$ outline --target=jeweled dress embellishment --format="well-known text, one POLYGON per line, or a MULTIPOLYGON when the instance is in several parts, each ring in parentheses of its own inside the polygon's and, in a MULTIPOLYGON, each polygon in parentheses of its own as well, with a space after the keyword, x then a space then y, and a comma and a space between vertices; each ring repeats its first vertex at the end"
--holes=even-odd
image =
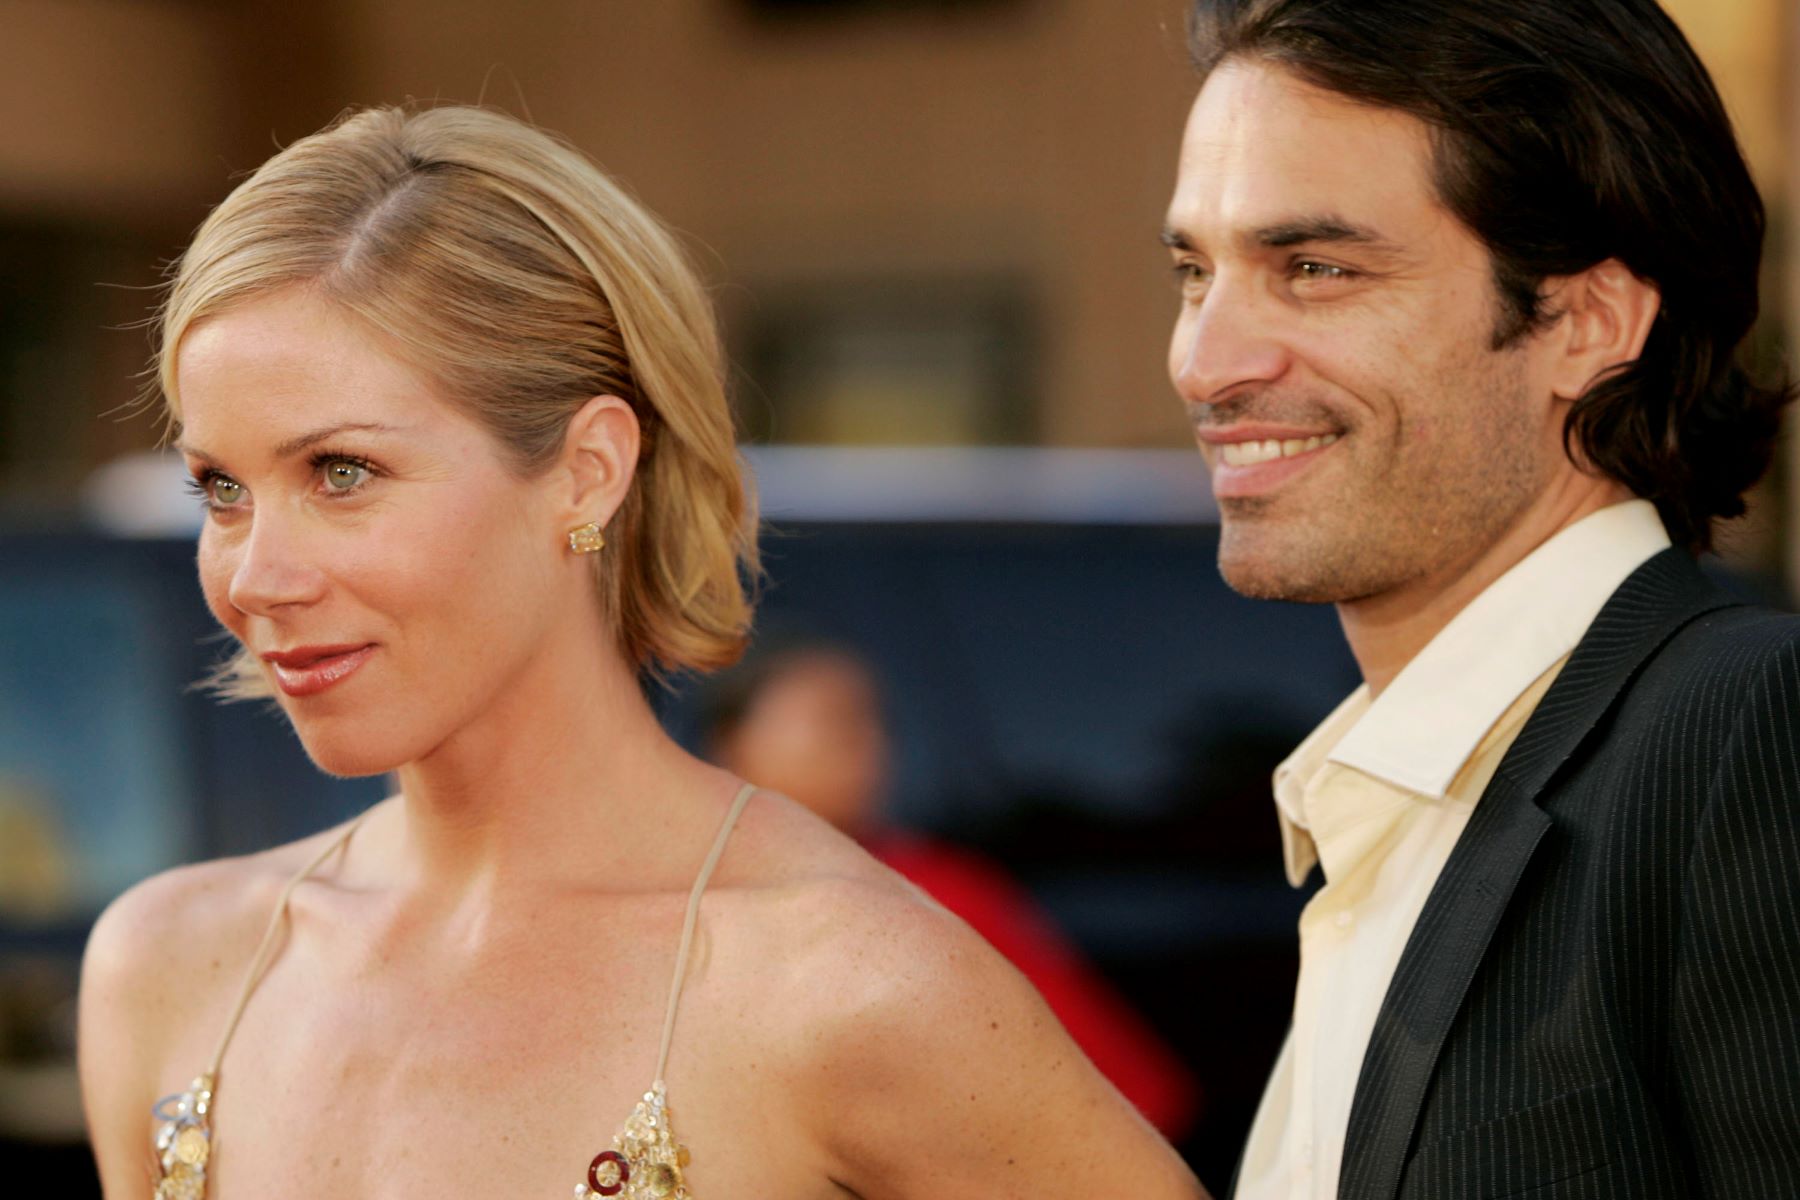
POLYGON ((689 1152, 673 1138, 664 1087, 659 1083, 644 1096, 613 1141, 613 1148, 596 1156, 588 1168, 588 1182, 575 1185, 574 1200, 587 1200, 591 1197, 617 1197, 621 1200, 692 1200, 681 1171, 689 1162, 689 1152))
POLYGON ((155 1135, 155 1146, 158 1170, 154 1200, 203 1200, 206 1186, 205 1169, 210 1159, 211 1137, 208 1116, 212 1100, 213 1082, 211 1075, 203 1075, 194 1080, 188 1091, 166 1097, 155 1104, 154 1115, 160 1124, 155 1135))

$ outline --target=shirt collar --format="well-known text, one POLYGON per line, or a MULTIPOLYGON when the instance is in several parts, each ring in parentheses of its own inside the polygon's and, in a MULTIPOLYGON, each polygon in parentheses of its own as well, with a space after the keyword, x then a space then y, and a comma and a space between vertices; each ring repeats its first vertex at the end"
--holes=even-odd
POLYGON ((1605 508, 1560 531, 1509 570, 1460 611, 1395 678, 1330 753, 1329 760, 1361 770, 1419 795, 1439 800, 1485 735, 1530 683, 1574 648, 1611 595, 1638 566, 1671 543, 1652 503, 1636 500, 1605 508))
POLYGON ((1440 800, 1491 728, 1538 677, 1573 650, 1610 596, 1641 564, 1671 544, 1653 503, 1635 499, 1602 509, 1558 532, 1491 584, 1450 621, 1373 701, 1366 686, 1360 687, 1275 770, 1275 788, 1289 875, 1303 878, 1317 858, 1306 832, 1302 794, 1306 781, 1328 762, 1351 767, 1424 798, 1440 800))
POLYGON ((1319 858, 1317 847, 1310 834, 1305 804, 1305 786, 1326 764, 1334 748, 1370 709, 1369 689, 1365 683, 1353 691, 1274 771, 1274 790, 1285 865, 1290 884, 1300 887, 1319 858))

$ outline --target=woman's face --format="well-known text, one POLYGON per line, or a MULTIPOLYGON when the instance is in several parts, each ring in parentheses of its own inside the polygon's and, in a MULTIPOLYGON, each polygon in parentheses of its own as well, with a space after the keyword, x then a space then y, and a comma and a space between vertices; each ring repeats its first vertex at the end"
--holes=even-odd
POLYGON ((179 444, 208 510, 199 544, 199 572, 209 608, 255 658, 314 761, 336 775, 376 774, 424 757, 486 710, 543 655, 557 610, 570 587, 568 554, 549 485, 510 472, 494 439, 339 311, 298 288, 258 299, 194 326, 178 347, 177 384, 182 407, 179 444))

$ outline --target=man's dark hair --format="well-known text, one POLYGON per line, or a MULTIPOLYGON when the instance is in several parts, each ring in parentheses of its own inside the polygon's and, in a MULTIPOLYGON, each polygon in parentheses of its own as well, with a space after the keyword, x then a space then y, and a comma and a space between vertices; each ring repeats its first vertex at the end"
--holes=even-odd
POLYGON ((1502 307, 1494 344, 1501 349, 1553 321, 1541 285, 1613 258, 1660 289, 1662 306, 1640 359, 1597 382, 1572 407, 1564 437, 1596 469, 1655 503, 1674 540, 1696 552, 1710 547, 1714 520, 1743 514, 1743 495, 1768 468, 1789 387, 1759 387, 1737 361, 1735 352, 1756 319, 1764 211, 1712 79, 1674 23, 1653 0, 1195 0, 1191 31, 1192 56, 1204 77, 1229 58, 1265 61, 1316 87, 1418 118, 1432 130, 1439 199, 1488 247, 1502 307))

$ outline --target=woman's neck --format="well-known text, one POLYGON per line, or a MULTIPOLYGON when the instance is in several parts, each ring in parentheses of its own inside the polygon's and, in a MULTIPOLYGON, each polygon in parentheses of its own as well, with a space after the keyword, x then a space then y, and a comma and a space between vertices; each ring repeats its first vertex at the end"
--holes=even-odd
POLYGON ((601 885, 661 887, 664 861, 685 868, 687 856, 652 853, 659 846, 682 845, 714 818, 731 785, 728 777, 685 754, 662 729, 638 685, 635 672, 603 634, 547 639, 546 648, 478 716, 420 759, 401 768, 398 822, 382 837, 393 879, 422 894, 459 898, 516 896, 526 900, 550 890, 601 885))

